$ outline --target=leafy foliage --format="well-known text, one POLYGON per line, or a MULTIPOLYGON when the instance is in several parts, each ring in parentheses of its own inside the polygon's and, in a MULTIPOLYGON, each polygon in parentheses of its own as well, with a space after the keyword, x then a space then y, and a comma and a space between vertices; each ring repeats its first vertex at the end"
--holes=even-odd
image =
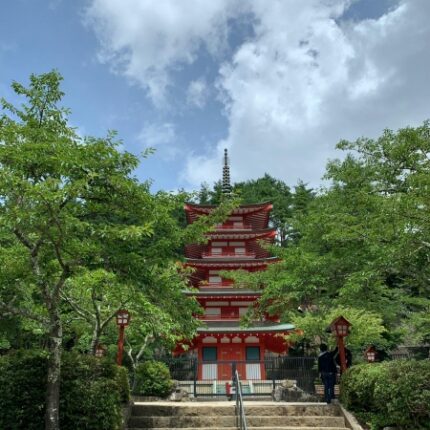
POLYGON ((128 331, 135 335, 134 344, 146 344, 141 340, 158 333, 169 333, 167 345, 175 340, 192 336, 196 326, 192 317, 197 307, 196 301, 183 294, 186 274, 176 263, 184 243, 204 240, 204 233, 228 214, 234 202, 226 202, 209 217, 203 218, 185 230, 175 217, 187 194, 150 193, 150 182, 141 183, 132 175, 140 161, 137 156, 122 150, 114 132, 109 132, 105 138, 80 137, 68 123, 69 111, 61 106, 62 93, 60 86, 62 78, 57 71, 40 75, 31 75, 28 87, 16 82, 12 85, 18 97, 25 98, 20 108, 3 99, 0 122, 0 263, 5 269, 0 272, 0 340, 2 347, 38 346, 49 350, 47 402, 47 428, 58 429, 58 392, 61 369, 61 354, 64 336, 69 349, 76 348, 94 353, 98 343, 113 334, 112 322, 118 309, 127 307, 142 330, 128 331), (140 315, 157 324, 146 324, 140 315))
POLYGON ((164 363, 156 361, 145 361, 137 366, 136 371, 136 382, 134 392, 136 394, 150 396, 166 397, 171 391, 173 384, 168 367, 164 363))
MULTIPOLYGON (((298 233, 293 227, 291 223, 293 216, 298 216, 306 212, 308 206, 315 196, 314 191, 306 186, 303 182, 299 182, 294 188, 293 193, 289 186, 282 181, 273 177, 266 173, 263 177, 253 180, 244 181, 233 185, 233 192, 240 200, 241 204, 250 204, 268 202, 273 203, 273 210, 271 216, 271 224, 277 231, 277 241, 279 245, 286 246, 290 243, 295 241, 298 233)), ((198 194, 199 204, 218 204, 222 201, 221 186, 221 182, 216 182, 212 190, 207 184, 203 184, 198 194)))
POLYGON ((282 321, 295 323, 301 331, 291 336, 296 340, 300 339, 313 346, 328 338, 324 332, 328 319, 343 314, 351 319, 353 329, 348 341, 357 356, 370 342, 384 350, 404 341, 414 344, 426 343, 429 339, 429 298, 430 225, 428 216, 430 176, 430 127, 427 121, 421 127, 401 129, 396 133, 387 130, 379 139, 360 139, 355 142, 340 142, 338 149, 348 151, 345 159, 332 161, 328 164, 326 178, 332 183, 305 205, 305 210, 295 212, 289 222, 295 238, 285 249, 275 246, 270 249, 282 261, 269 266, 268 270, 251 274, 240 272, 230 274, 240 285, 247 285, 260 290, 265 286, 254 317, 258 317, 265 312, 280 316, 282 321))
MULTIPOLYGON (((90 356, 84 356, 76 354, 64 354, 63 367, 61 383, 60 414, 61 429, 74 429, 78 428, 93 429, 119 429, 121 422, 121 402, 127 402, 129 397, 128 382, 122 369, 106 361, 100 360, 90 356)), ((0 357, 0 383, 2 387, 0 394, 0 428, 15 430, 24 428, 38 430, 44 427, 46 379, 46 371, 48 363, 47 354, 43 352, 20 351, 0 357)))
POLYGON ((370 421, 373 430, 379 430, 386 426, 395 426, 400 429, 409 430, 428 429, 430 421, 430 362, 426 360, 420 361, 410 360, 406 361, 396 361, 354 366, 343 375, 341 383, 341 401, 351 410, 359 413, 370 421))
POLYGON ((45 411, 44 406, 46 383, 46 376, 47 356, 36 352, 29 352, 25 353, 19 352, 15 354, 0 357, 0 385, 2 388, 0 391, 0 428, 8 428, 12 430, 16 430, 25 428, 31 430, 38 430, 43 428, 44 416, 45 411))

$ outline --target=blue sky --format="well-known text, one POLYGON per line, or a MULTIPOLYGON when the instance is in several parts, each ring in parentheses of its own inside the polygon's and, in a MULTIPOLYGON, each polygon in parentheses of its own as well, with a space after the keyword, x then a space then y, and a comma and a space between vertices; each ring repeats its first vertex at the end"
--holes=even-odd
POLYGON ((327 159, 339 156, 333 147, 342 138, 355 139, 361 136, 377 137, 385 127, 397 129, 406 125, 417 125, 429 117, 430 35, 430 1, 424 0, 189 0, 3 0, 0 15, 0 96, 13 99, 9 86, 12 80, 26 82, 30 74, 58 69, 64 77, 65 105, 72 109, 71 122, 84 135, 104 135, 109 128, 117 130, 127 150, 138 154, 149 145, 157 150, 137 171, 138 178, 154 180, 154 189, 195 189, 204 181, 210 183, 220 178, 223 147, 230 149, 233 180, 254 179, 266 172, 293 185, 300 179, 318 187, 327 159))

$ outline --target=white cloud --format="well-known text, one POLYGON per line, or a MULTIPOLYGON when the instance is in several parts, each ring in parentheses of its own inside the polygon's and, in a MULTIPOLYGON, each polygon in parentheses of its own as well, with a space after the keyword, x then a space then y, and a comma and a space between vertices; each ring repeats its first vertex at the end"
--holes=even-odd
POLYGON ((376 20, 344 23, 339 19, 347 3, 342 1, 276 1, 256 0, 251 3, 259 23, 255 26, 256 36, 238 49, 232 61, 221 67, 219 85, 224 94, 229 122, 228 137, 217 144, 217 148, 209 155, 189 158, 185 174, 189 181, 196 185, 204 181, 216 180, 220 177, 221 151, 224 146, 230 147, 233 179, 240 180, 259 176, 266 172, 295 184, 298 178, 318 185, 328 158, 339 156, 334 150, 334 145, 342 138, 355 139, 361 136, 377 136, 387 127, 396 129, 409 124, 419 124, 429 116, 430 87, 427 80, 430 75, 430 58, 428 54, 430 39, 430 27, 426 18, 430 12, 430 2, 423 0, 403 0, 399 7, 376 20))
POLYGON ((175 128, 172 123, 164 123, 162 124, 150 123, 143 128, 139 134, 138 139, 147 147, 156 147, 174 142, 176 135, 175 128))
POLYGON ((188 157, 186 169, 180 173, 180 179, 195 187, 205 182, 210 184, 221 179, 221 171, 224 149, 222 145, 218 145, 216 149, 211 151, 208 155, 198 155, 192 152, 188 157))
POLYGON ((160 124, 156 123, 150 123, 145 125, 137 137, 138 140, 143 144, 145 148, 154 148, 163 160, 169 161, 175 158, 179 151, 179 149, 174 145, 178 137, 177 136, 174 124, 170 123, 164 123, 160 124))
MULTIPOLYGON (((338 156, 333 147, 341 138, 354 139, 361 136, 378 136, 386 126, 395 129, 407 125, 417 125, 429 116, 430 86, 427 81, 430 74, 430 26, 427 18, 430 13, 430 0, 400 0, 399 5, 379 18, 353 22, 343 22, 342 16, 353 0, 251 0, 247 1, 161 0, 93 0, 87 11, 88 23, 94 27, 102 46, 101 59, 146 89, 154 102, 160 106, 164 103, 178 70, 194 64, 203 47, 218 63, 218 88, 228 121, 227 138, 213 144, 212 149, 200 148, 191 153, 182 176, 191 184, 220 179, 222 152, 223 147, 230 147, 233 179, 241 180, 259 176, 266 172, 292 183, 299 178, 317 185, 328 157, 338 156), (233 20, 245 14, 252 15, 253 34, 238 46, 231 60, 223 59, 222 55, 233 20)), ((197 80, 188 86, 187 102, 204 107, 204 86, 197 80)))
POLYGON ((191 81, 188 87, 187 92, 187 102, 192 106, 202 109, 206 104, 207 100, 209 96, 209 91, 207 83, 205 79, 201 78, 196 80, 191 81))
POLYGON ((218 0, 214 1, 186 0, 179 1, 161 0, 92 0, 85 14, 87 24, 94 29, 100 41, 102 49, 99 55, 100 60, 110 64, 114 70, 127 76, 147 90, 154 103, 159 106, 165 103, 168 89, 172 82, 171 72, 196 61, 198 50, 202 47, 206 48, 212 55, 221 51, 225 45, 228 32, 228 19, 238 13, 240 3, 236 0, 218 0))

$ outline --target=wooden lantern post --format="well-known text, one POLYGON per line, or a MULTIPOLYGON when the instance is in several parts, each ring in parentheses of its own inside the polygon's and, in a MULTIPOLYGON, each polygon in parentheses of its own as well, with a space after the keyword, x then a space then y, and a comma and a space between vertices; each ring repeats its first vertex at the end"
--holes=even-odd
POLYGON ((117 363, 120 367, 122 365, 122 361, 124 344, 124 335, 125 327, 129 325, 130 319, 130 315, 128 311, 126 310, 119 310, 116 315, 116 321, 117 325, 119 328, 118 349, 117 356, 117 363))
POLYGON ((105 356, 106 352, 106 348, 105 346, 101 344, 97 344, 96 350, 95 351, 95 355, 97 358, 101 358, 105 356))
POLYGON ((340 358, 341 370, 341 375, 347 370, 346 361, 344 339, 349 333, 350 328, 351 324, 342 316, 340 316, 333 321, 330 326, 331 331, 337 338, 337 344, 340 358))
POLYGON ((377 357, 377 353, 376 349, 372 346, 370 346, 366 349, 365 354, 365 356, 368 362, 371 363, 375 362, 377 357))

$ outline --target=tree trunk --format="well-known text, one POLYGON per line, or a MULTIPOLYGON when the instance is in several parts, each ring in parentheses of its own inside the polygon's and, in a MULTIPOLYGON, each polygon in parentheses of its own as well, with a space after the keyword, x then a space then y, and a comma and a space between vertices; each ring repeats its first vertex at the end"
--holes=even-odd
POLYGON ((133 394, 136 386, 136 370, 142 356, 149 342, 153 337, 152 335, 148 335, 146 336, 145 337, 144 342, 135 358, 134 356, 133 358, 132 350, 131 346, 127 352, 127 353, 132 363, 132 372, 131 387, 131 391, 133 394))
POLYGON ((93 332, 90 349, 92 355, 96 355, 96 350, 99 343, 99 339, 101 334, 101 330, 98 323, 96 322, 93 332))
POLYGON ((48 374, 46 398, 45 430, 60 430, 59 415, 60 387, 61 365, 62 337, 62 326, 58 310, 52 311, 50 316, 49 349, 48 374))

